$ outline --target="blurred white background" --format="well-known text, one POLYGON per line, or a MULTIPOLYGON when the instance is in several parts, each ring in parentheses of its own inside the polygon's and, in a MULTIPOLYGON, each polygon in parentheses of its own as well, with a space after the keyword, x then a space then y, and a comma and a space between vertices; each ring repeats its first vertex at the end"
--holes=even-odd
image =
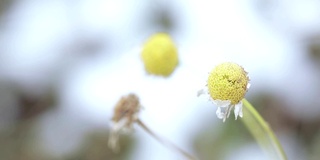
MULTIPOLYGON (((319 55, 320 37, 320 0, 281 0, 209 1, 199 0, 177 1, 157 0, 148 1, 140 0, 79 0, 57 0, 53 1, 23 0, 21 1, 1 1, 0 34, 0 106, 0 131, 4 131, 22 121, 26 121, 21 116, 24 110, 16 93, 32 99, 40 99, 53 92, 55 96, 55 103, 50 104, 48 109, 35 116, 34 120, 36 152, 43 152, 57 158, 62 158, 78 150, 83 145, 85 137, 93 130, 100 128, 109 129, 114 106, 121 96, 131 93, 137 93, 144 108, 139 117, 152 129, 193 154, 204 157, 194 146, 194 138, 209 126, 213 127, 217 134, 212 134, 212 139, 219 138, 218 134, 228 134, 228 132, 218 132, 228 125, 242 123, 231 118, 224 124, 215 115, 216 107, 206 98, 196 96, 197 91, 205 86, 207 75, 214 66, 223 61, 233 61, 243 66, 249 73, 252 85, 246 97, 259 105, 259 95, 267 94, 276 98, 278 106, 273 106, 279 110, 257 108, 265 113, 266 119, 280 119, 274 124, 270 122, 283 144, 289 159, 312 159, 314 146, 320 146, 318 143, 311 144, 303 141, 304 132, 298 132, 296 124, 307 124, 314 128, 319 127, 320 103, 319 99, 320 93, 319 55), (179 66, 169 78, 156 77, 147 74, 140 59, 140 49, 147 38, 155 32, 168 32, 175 41, 179 52, 179 66), (286 121, 280 118, 283 113, 290 119, 286 121), (305 145, 311 146, 305 150, 305 145)), ((131 136, 135 138, 134 150, 126 159, 146 160, 151 159, 184 159, 179 155, 167 149, 136 126, 131 136)), ((226 152, 224 159, 268 159, 258 154, 251 154, 261 152, 253 141, 226 152)), ((315 135, 319 130, 312 131, 315 135)))

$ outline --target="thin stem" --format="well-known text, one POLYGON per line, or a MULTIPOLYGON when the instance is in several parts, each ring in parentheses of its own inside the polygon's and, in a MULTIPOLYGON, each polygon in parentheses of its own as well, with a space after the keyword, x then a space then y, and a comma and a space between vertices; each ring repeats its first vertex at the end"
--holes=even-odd
POLYGON ((176 151, 185 157, 190 160, 196 160, 196 158, 190 154, 185 151, 181 149, 171 142, 162 138, 156 134, 150 129, 139 119, 135 122, 139 125, 139 126, 152 136, 154 138, 165 146, 172 149, 176 151))
POLYGON ((270 127, 267 123, 255 109, 246 99, 243 99, 244 109, 247 112, 245 116, 242 120, 251 133, 257 141, 262 148, 263 148, 277 159, 282 160, 287 160, 286 154, 285 153, 279 141, 270 127))

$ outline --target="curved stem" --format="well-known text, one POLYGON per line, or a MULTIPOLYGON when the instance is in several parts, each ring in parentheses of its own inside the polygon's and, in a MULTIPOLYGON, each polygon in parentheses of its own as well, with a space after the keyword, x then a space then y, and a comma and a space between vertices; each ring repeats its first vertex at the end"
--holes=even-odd
POLYGON ((267 123, 255 109, 246 99, 243 99, 244 109, 246 113, 245 117, 241 119, 254 137, 260 146, 271 155, 273 155, 273 159, 286 160, 287 160, 286 154, 285 153, 279 141, 270 127, 267 123))
POLYGON ((139 119, 135 122, 143 129, 154 138, 165 146, 172 149, 176 151, 185 157, 190 160, 196 160, 196 158, 192 156, 192 155, 181 149, 171 142, 162 138, 156 134, 150 129, 139 119))

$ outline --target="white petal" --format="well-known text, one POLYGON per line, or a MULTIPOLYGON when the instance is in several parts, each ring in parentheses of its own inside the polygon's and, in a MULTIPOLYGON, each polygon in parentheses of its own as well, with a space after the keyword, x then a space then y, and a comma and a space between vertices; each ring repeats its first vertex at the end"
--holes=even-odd
POLYGON ((114 151, 117 152, 119 151, 118 141, 119 137, 119 134, 112 131, 111 132, 109 136, 108 146, 114 151))
POLYGON ((249 82, 247 85, 247 90, 250 88, 251 84, 249 82))
POLYGON ((219 106, 216 112, 217 117, 220 119, 221 119, 225 118, 225 114, 222 112, 220 107, 219 106))
POLYGON ((235 119, 237 119, 238 115, 242 118, 243 116, 242 107, 243 105, 241 100, 239 103, 235 105, 234 113, 235 115, 235 119))
POLYGON ((114 151, 117 152, 119 151, 118 141, 119 137, 119 132, 123 131, 125 129, 125 125, 126 125, 128 120, 127 118, 123 118, 121 119, 117 122, 115 122, 113 121, 111 125, 112 125, 111 128, 109 136, 108 146, 114 151))
POLYGON ((230 106, 231 102, 230 100, 213 100, 213 103, 218 107, 225 108, 229 106, 230 106))
POLYGON ((223 119, 223 122, 225 122, 226 118, 228 118, 233 107, 234 106, 230 105, 227 107, 223 107, 225 108, 219 107, 218 108, 216 112, 216 114, 219 119, 223 119))
POLYGON ((200 89, 197 93, 197 97, 201 96, 202 95, 206 94, 206 93, 205 89, 200 89))
POLYGON ((234 106, 233 105, 229 105, 226 111, 227 119, 229 116, 231 111, 234 106))
POLYGON ((111 129, 115 131, 116 132, 118 132, 124 128, 128 120, 125 116, 124 118, 122 118, 117 122, 113 122, 111 129))

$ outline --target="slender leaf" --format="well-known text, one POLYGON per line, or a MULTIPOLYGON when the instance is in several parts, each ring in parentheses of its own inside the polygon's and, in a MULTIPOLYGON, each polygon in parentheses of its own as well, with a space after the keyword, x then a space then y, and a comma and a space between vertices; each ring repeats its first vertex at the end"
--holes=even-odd
POLYGON ((280 143, 272 130, 268 124, 255 109, 245 98, 243 101, 244 109, 243 107, 244 116, 242 120, 257 142, 268 155, 274 160, 287 160, 286 154, 285 153, 280 143))

